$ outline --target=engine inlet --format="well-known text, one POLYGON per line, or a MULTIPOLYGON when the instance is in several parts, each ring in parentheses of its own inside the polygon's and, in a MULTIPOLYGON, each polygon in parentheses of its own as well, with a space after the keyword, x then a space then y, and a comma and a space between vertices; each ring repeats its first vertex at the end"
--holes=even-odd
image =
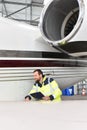
POLYGON ((66 0, 68 1, 64 0, 51 0, 44 8, 41 15, 40 22, 40 29, 43 37, 47 42, 52 43, 55 45, 58 45, 58 43, 62 43, 61 42, 70 40, 76 33, 80 27, 81 24, 83 20, 83 14, 82 16, 84 8, 83 6, 84 4, 83 5, 83 0, 66 0))

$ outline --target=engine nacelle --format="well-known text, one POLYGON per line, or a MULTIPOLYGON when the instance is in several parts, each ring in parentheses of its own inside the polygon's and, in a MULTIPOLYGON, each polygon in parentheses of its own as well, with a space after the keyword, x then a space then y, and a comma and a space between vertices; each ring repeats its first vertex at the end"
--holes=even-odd
POLYGON ((51 0, 44 8, 41 15, 40 22, 40 28, 43 38, 48 42, 56 46, 59 44, 64 43, 62 44, 76 40, 74 41, 77 41, 79 37, 80 42, 81 41, 86 40, 87 42, 87 38, 86 34, 84 37, 85 29, 85 24, 87 24, 86 9, 85 5, 87 5, 86 1, 82 0, 51 0))

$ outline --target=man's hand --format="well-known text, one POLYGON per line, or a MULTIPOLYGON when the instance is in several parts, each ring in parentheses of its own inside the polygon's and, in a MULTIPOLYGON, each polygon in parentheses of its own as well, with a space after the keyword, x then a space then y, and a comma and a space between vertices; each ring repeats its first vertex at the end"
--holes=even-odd
POLYGON ((29 97, 25 98, 26 103, 27 102, 31 101, 30 100, 29 97))
POLYGON ((49 96, 46 96, 42 97, 42 101, 43 100, 47 101, 51 99, 50 98, 49 96))

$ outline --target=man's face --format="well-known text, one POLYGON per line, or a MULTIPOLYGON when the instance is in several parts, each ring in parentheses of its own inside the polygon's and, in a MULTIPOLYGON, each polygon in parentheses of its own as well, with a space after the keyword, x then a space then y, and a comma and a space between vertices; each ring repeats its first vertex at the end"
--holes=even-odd
POLYGON ((37 71, 35 72, 34 72, 33 76, 34 74, 34 80, 36 81, 40 81, 42 77, 42 75, 40 73, 39 75, 37 71))

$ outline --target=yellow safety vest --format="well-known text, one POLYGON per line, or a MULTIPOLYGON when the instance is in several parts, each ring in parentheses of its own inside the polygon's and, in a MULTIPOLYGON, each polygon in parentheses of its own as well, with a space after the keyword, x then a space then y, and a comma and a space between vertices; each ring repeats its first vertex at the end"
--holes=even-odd
POLYGON ((61 101, 61 97, 62 93, 56 81, 52 78, 47 78, 45 75, 42 82, 42 84, 38 82, 34 82, 36 83, 34 84, 32 89, 29 93, 28 95, 29 95, 36 92, 40 92, 44 94, 46 96, 50 96, 50 99, 54 101, 61 101))

